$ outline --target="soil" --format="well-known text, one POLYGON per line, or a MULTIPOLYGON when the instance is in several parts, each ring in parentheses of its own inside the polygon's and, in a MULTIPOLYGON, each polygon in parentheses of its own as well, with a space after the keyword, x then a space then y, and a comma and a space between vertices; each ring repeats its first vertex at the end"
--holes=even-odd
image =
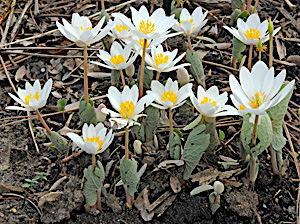
MULTIPOLYGON (((109 150, 97 157, 108 170, 104 183, 108 185, 106 197, 102 197, 102 212, 86 208, 81 188, 83 170, 91 164, 91 156, 84 153, 63 164, 62 159, 71 154, 71 143, 69 152, 63 155, 52 149, 39 120, 33 119, 34 130, 40 153, 37 154, 27 121, 0 127, 0 223, 145 223, 136 207, 129 209, 125 207, 126 200, 123 187, 116 187, 116 183, 120 180, 119 161, 123 154, 124 136, 116 137, 109 150), (32 189, 20 187, 26 183, 24 179, 32 179, 37 171, 48 173, 47 180, 40 180, 32 189), (54 192, 59 192, 51 199, 46 199, 43 204, 39 204, 54 183, 64 176, 68 177, 58 185, 54 192)), ((273 176, 268 149, 260 157, 259 174, 254 187, 249 185, 247 178, 247 164, 241 163, 229 170, 240 169, 241 171, 224 178, 216 177, 225 184, 225 190, 221 197, 221 206, 215 214, 211 213, 209 202, 209 191, 191 197, 190 191, 199 185, 197 181, 182 181, 183 167, 170 164, 164 169, 154 169, 162 162, 170 158, 166 147, 168 140, 167 128, 159 128, 157 135, 160 148, 147 147, 143 155, 133 155, 138 162, 140 168, 146 161, 149 165, 142 177, 135 198, 147 187, 149 192, 149 200, 151 204, 166 192, 169 192, 168 203, 164 202, 154 209, 154 217, 149 223, 199 223, 203 224, 222 223, 292 223, 296 221, 296 209, 298 182, 293 180, 298 178, 289 143, 283 148, 283 157, 286 161, 287 170, 283 176, 273 176), (174 193, 170 184, 171 175, 180 181, 181 189, 178 193, 174 193)), ((79 69, 64 82, 69 84, 60 85, 61 77, 71 71, 62 65, 66 59, 55 59, 33 56, 9 71, 13 77, 20 66, 24 65, 29 71, 19 83, 13 80, 17 87, 23 88, 25 81, 32 81, 37 78, 44 81, 51 76, 57 84, 52 89, 68 99, 68 104, 78 101, 83 93, 83 79, 76 80, 82 75, 83 70, 79 69)), ((237 132, 242 126, 238 124, 218 126, 225 134, 224 143, 233 138, 227 146, 222 148, 212 157, 203 157, 193 174, 208 169, 214 169, 221 173, 228 171, 218 164, 220 154, 238 160, 241 144, 237 132)), ((207 87, 217 85, 221 91, 229 91, 228 76, 227 71, 219 67, 204 64, 206 75, 211 68, 211 75, 206 78, 207 87)), ((299 107, 299 66, 288 66, 281 63, 274 63, 277 72, 285 68, 287 72, 287 80, 296 79, 296 87, 289 106, 297 114, 299 107)), ((0 83, 0 119, 27 114, 23 112, 10 112, 5 110, 5 106, 15 104, 8 94, 13 92, 7 79, 0 83)), ((217 37, 209 34, 208 29, 202 34, 222 43, 231 41, 231 36, 221 28, 222 22, 229 24, 229 16, 218 12, 218 20, 214 17, 209 17, 208 27, 217 24, 220 33, 217 37)), ((288 21, 276 8, 281 6, 265 0, 257 7, 262 19, 277 17, 275 26, 288 21)), ((204 60, 230 66, 230 57, 231 49, 204 49, 209 51, 204 60)), ((91 95, 96 96, 105 95, 110 85, 110 78, 90 78, 91 95)), ((292 140, 295 151, 299 153, 299 119, 288 111, 285 121, 296 128, 289 128, 290 133, 297 138, 292 140)), ((56 46, 71 44, 59 35, 37 39, 31 46, 56 46)), ((174 120, 177 126, 184 126, 195 118, 190 110, 178 109, 174 113, 174 120)), ((48 116, 46 120, 52 130, 58 131, 64 127, 65 122, 62 115, 48 116)), ((300 50, 299 42, 282 41, 286 49, 284 61, 291 55, 299 55, 300 50)), ((36 16, 37 25, 47 31, 55 29, 55 24, 50 18, 36 16)), ((169 47, 184 52, 187 47, 181 36, 168 40, 169 47)), ((66 119, 71 119, 68 128, 81 130, 81 124, 77 112, 65 114, 66 119)), ((299 31, 288 22, 282 29, 284 37, 299 38, 299 31)), ((57 111, 55 95, 51 95, 47 106, 40 112, 44 114, 57 111)), ((17 38, 25 38, 27 32, 38 33, 37 28, 24 22, 22 27, 26 32, 18 34, 17 38)), ((69 50, 45 51, 38 53, 51 54, 69 54, 82 55, 81 51, 69 50)), ((300 1, 293 1, 297 8, 292 12, 286 4, 282 6, 293 16, 300 16, 300 1)), ((78 9, 67 7, 54 12, 70 15, 78 9)), ((88 15, 95 13, 98 9, 85 9, 81 14, 88 15)), ((117 5, 120 1, 106 1, 106 7, 117 5)), ((96 106, 101 103, 110 104, 105 98, 96 101, 96 106)), ((233 117, 225 122, 242 120, 238 117, 233 117)), ((269 53, 263 53, 263 60, 267 62, 269 53)), ((164 77, 176 77, 175 71, 164 77)), ((135 8, 140 8, 140 2, 132 4, 135 8)), ((8 55, 3 54, 4 61, 9 61, 8 55)), ((120 10, 128 14, 128 7, 120 10)), ((277 50, 274 50, 274 57, 278 59, 277 50)), ((157 1, 156 7, 161 6, 162 1, 157 1)), ((184 131, 185 140, 189 133, 184 131)), ((1 120, 0 125, 8 122, 1 120)), ((217 122, 225 121, 221 117, 217 122)), ((184 5, 191 10, 191 5, 184 5)), ((111 72, 105 69, 100 71, 111 72)))

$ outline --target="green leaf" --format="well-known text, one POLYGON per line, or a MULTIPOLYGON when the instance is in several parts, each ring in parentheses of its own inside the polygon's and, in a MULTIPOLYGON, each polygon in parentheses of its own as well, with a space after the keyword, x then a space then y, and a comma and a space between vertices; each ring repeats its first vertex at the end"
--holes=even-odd
POLYGON ((216 192, 212 192, 209 196, 210 206, 212 213, 212 214, 216 214, 214 213, 220 208, 220 204, 215 202, 217 201, 216 200, 217 194, 216 192))
POLYGON ((243 4, 242 0, 231 0, 232 6, 232 11, 233 11, 237 9, 243 10, 242 9, 243 4))
POLYGON ((240 59, 242 56, 242 54, 241 54, 246 48, 245 44, 239 40, 237 38, 233 37, 233 52, 232 59, 235 60, 240 61, 240 59))
POLYGON ((241 12, 240 15, 239 15, 235 18, 236 22, 239 18, 243 20, 247 19, 250 15, 248 12, 249 11, 244 10, 246 11, 241 12))
POLYGON ((236 22, 236 18, 241 14, 241 10, 239 9, 235 9, 231 15, 231 19, 230 24, 233 26, 235 26, 236 22))
POLYGON ((51 131, 51 134, 49 135, 48 136, 50 140, 57 150, 62 154, 66 152, 67 152, 68 147, 68 143, 66 139, 62 136, 56 132, 55 131, 51 131))
MULTIPOLYGON (((252 157, 258 157, 258 155, 262 153, 271 144, 273 132, 272 129, 272 124, 270 119, 268 115, 260 115, 260 122, 257 127, 257 145, 253 147, 252 144, 252 135, 254 123, 250 122, 250 115, 245 115, 243 121, 243 123, 241 133, 241 139, 243 146, 247 153, 252 155, 252 157)), ((256 115, 251 115, 254 116, 256 115)))
POLYGON ((25 184, 21 186, 24 188, 31 187, 31 185, 29 184, 25 184))
POLYGON ((202 114, 198 114, 200 115, 193 121, 189 124, 183 128, 183 131, 186 131, 192 129, 199 124, 202 118, 202 114))
MULTIPOLYGON (((148 89, 150 88, 153 77, 153 70, 151 70, 147 69, 147 66, 149 66, 145 63, 144 75, 143 86, 144 89, 148 89)), ((140 77, 140 73, 141 67, 140 65, 138 72, 138 82, 139 84, 140 77)))
POLYGON ((202 84, 205 89, 205 76, 202 63, 197 53, 195 52, 192 54, 190 50, 188 49, 186 53, 186 60, 191 64, 190 69, 192 75, 198 84, 202 83, 202 84))
POLYGON ((126 159, 124 155, 120 162, 120 169, 121 177, 123 184, 127 185, 128 187, 128 194, 132 196, 134 195, 134 194, 137 190, 137 186, 140 180, 137 170, 137 164, 136 160, 132 159, 126 159))
POLYGON ((193 189, 190 193, 191 196, 201 193, 205 191, 211 190, 214 189, 213 186, 205 184, 203 185, 202 185, 193 189))
POLYGON ((179 134, 175 132, 169 134, 169 142, 170 158, 171 158, 175 160, 179 160, 180 159, 181 149, 181 139, 179 134))
POLYGON ((87 168, 84 169, 84 174, 82 186, 84 195, 87 203, 90 207, 96 204, 97 200, 97 194, 98 190, 103 184, 105 177, 104 169, 102 163, 99 161, 97 161, 97 164, 95 168, 91 165, 87 168))
POLYGON ((28 182, 32 183, 34 181, 30 179, 25 179, 26 182, 28 182))
POLYGON ((111 71, 111 85, 119 87, 117 86, 119 86, 120 79, 121 75, 120 77, 120 72, 119 70, 115 70, 115 69, 111 71))
POLYGON ((63 98, 59 99, 57 102, 58 110, 60 111, 64 111, 65 109, 66 103, 67 105, 67 100, 63 98))
POLYGON ((82 97, 80 101, 80 105, 79 112, 80 119, 83 123, 87 123, 96 125, 97 123, 97 119, 95 110, 93 102, 90 98, 89 101, 89 103, 86 103, 84 99, 84 97, 82 97))
POLYGON ((225 133, 221 130, 219 128, 219 138, 222 142, 225 138, 225 133))
POLYGON ((189 134, 189 135, 184 147, 183 158, 185 162, 184 174, 183 175, 184 180, 186 180, 190 178, 192 172, 198 164, 203 154, 206 150, 209 145, 209 141, 210 137, 209 134, 205 134, 205 125, 203 124, 198 126, 189 134))
POLYGON ((148 106, 144 111, 144 114, 148 115, 142 119, 141 126, 135 126, 138 130, 139 128, 140 138, 138 138, 138 139, 144 142, 148 142, 153 140, 155 134, 158 126, 159 125, 160 111, 158 108, 152 106, 148 106))

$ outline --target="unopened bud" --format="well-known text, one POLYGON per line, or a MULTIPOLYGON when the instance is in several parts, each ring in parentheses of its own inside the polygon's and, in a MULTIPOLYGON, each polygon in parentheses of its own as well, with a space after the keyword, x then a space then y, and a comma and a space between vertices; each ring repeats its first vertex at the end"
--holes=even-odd
POLYGON ((139 140, 135 140, 133 146, 134 144, 134 149, 137 154, 142 154, 142 142, 139 140))
POLYGON ((134 75, 135 69, 134 65, 132 64, 125 69, 126 73, 128 76, 128 77, 132 77, 134 75))
POLYGON ((268 29, 269 35, 271 35, 272 37, 274 30, 273 21, 272 23, 271 18, 269 18, 269 22, 268 29))
POLYGON ((106 183, 108 184, 104 184, 104 188, 108 189, 110 186, 110 184, 106 183))
POLYGON ((176 71, 177 74, 177 78, 180 85, 182 86, 190 82, 190 77, 188 72, 185 68, 181 68, 176 71))
POLYGON ((214 187, 214 191, 218 194, 222 194, 223 190, 224 192, 224 187, 223 183, 219 181, 215 181, 213 187, 214 187))
POLYGON ((101 104, 97 107, 99 108, 95 108, 96 116, 98 122, 104 122, 106 119, 107 114, 106 114, 101 111, 104 107, 105 108, 107 107, 103 104, 101 104))
POLYGON ((263 47, 261 39, 259 39, 259 41, 257 45, 258 49, 261 50, 262 50, 263 47))

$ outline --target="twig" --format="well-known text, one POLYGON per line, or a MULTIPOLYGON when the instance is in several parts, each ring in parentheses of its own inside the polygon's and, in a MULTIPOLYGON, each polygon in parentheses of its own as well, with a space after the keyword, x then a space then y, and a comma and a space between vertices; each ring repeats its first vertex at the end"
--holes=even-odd
POLYGON ((286 4, 291 8, 289 9, 295 10, 296 8, 297 7, 288 0, 285 0, 286 4))
POLYGON ((17 94, 17 91, 14 84, 13 83, 7 70, 5 64, 1 55, 0 56, 0 60, 3 67, 6 75, 8 79, 11 86, 16 94, 17 94))
POLYGON ((38 0, 35 0, 34 9, 34 14, 36 17, 39 13, 39 4, 38 0))
MULTIPOLYGON (((35 53, 23 52, 16 52, 7 50, 5 53, 10 54, 16 54, 27 55, 39 57, 43 57, 56 58, 83 58, 84 60, 84 56, 65 55, 58 55, 48 54, 50 55, 44 54, 35 53)), ((88 56, 88 59, 98 59, 98 57, 96 56, 88 56)))
POLYGON ((76 157, 79 156, 82 152, 83 154, 84 150, 79 150, 81 151, 76 152, 71 155, 67 157, 62 160, 62 163, 65 163, 72 159, 74 158, 72 157, 76 157))
MULTIPOLYGON (((34 133, 32 120, 28 119, 28 123, 31 135, 37 152, 38 154, 40 151, 37 143, 35 137, 34 133)), ((27 111, 27 115, 30 116, 30 111, 27 111)))
POLYGON ((253 10, 251 14, 254 14, 259 3, 259 0, 256 0, 253 10))
POLYGON ((216 63, 208 61, 202 60, 202 64, 203 63, 211 65, 220 67, 231 70, 239 72, 239 70, 235 68, 231 67, 216 63))
POLYGON ((13 3, 11 5, 11 11, 7 20, 6 26, 4 32, 2 36, 1 43, 2 46, 5 42, 9 28, 10 28, 10 24, 12 20, 15 8, 16 2, 16 0, 13 0, 13 3))

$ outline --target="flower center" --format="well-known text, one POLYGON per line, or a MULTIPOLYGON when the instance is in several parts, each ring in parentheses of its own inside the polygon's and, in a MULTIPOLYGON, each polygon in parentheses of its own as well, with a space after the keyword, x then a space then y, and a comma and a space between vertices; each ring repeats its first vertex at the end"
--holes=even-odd
POLYGON ((98 151, 102 148, 103 144, 103 141, 99 139, 101 138, 98 136, 97 137, 93 136, 92 138, 87 137, 86 140, 86 141, 93 142, 97 142, 99 146, 97 150, 98 151))
POLYGON ((114 55, 114 57, 111 57, 110 61, 116 65, 116 66, 120 64, 121 63, 125 62, 125 60, 123 56, 121 55, 114 55))
MULTIPOLYGON (((144 39, 138 39, 140 40, 136 40, 136 41, 141 47, 143 50, 144 44, 144 39)), ((150 47, 149 46, 149 43, 147 40, 146 48, 150 47)))
POLYGON ((182 26, 182 23, 185 21, 187 21, 191 23, 193 27, 192 30, 196 29, 195 28, 193 21, 193 19, 189 19, 191 20, 180 20, 180 22, 179 26, 182 26))
POLYGON ((115 29, 116 28, 118 32, 120 32, 124 30, 128 30, 128 28, 124 25, 119 25, 121 26, 117 25, 116 25, 115 29))
POLYGON ((216 101, 213 101, 207 97, 203 97, 205 98, 200 102, 202 105, 208 103, 212 103, 213 107, 217 106, 216 105, 216 101))
POLYGON ((252 29, 248 30, 244 33, 246 38, 249 39, 259 39, 260 37, 260 33, 258 29, 256 29, 250 28, 252 29))
POLYGON ((155 62, 157 66, 158 66, 163 63, 167 63, 169 58, 167 57, 169 56, 165 56, 161 53, 160 53, 156 55, 155 56, 155 62))
POLYGON ((155 23, 154 25, 151 21, 147 20, 146 24, 144 20, 140 22, 139 31, 143 32, 146 35, 151 33, 155 31, 155 23))
POLYGON ((262 93, 256 92, 254 96, 252 96, 252 98, 249 102, 252 108, 259 108, 265 100, 266 96, 265 93, 262 93))
POLYGON ((132 101, 124 101, 126 102, 121 102, 120 109, 121 107, 120 112, 120 113, 124 118, 128 118, 127 119, 131 117, 134 111, 134 105, 132 101))
POLYGON ((174 105, 177 98, 176 94, 174 94, 173 90, 170 92, 171 91, 165 92, 162 94, 162 99, 160 100, 165 101, 167 100, 173 103, 174 105))
POLYGON ((36 94, 34 96, 31 94, 25 97, 25 101, 26 105, 29 105, 30 98, 32 98, 32 97, 36 99, 38 102, 39 98, 39 95, 37 91, 36 94))
POLYGON ((89 30, 93 31, 92 30, 92 27, 83 28, 81 25, 80 28, 82 31, 89 30))

